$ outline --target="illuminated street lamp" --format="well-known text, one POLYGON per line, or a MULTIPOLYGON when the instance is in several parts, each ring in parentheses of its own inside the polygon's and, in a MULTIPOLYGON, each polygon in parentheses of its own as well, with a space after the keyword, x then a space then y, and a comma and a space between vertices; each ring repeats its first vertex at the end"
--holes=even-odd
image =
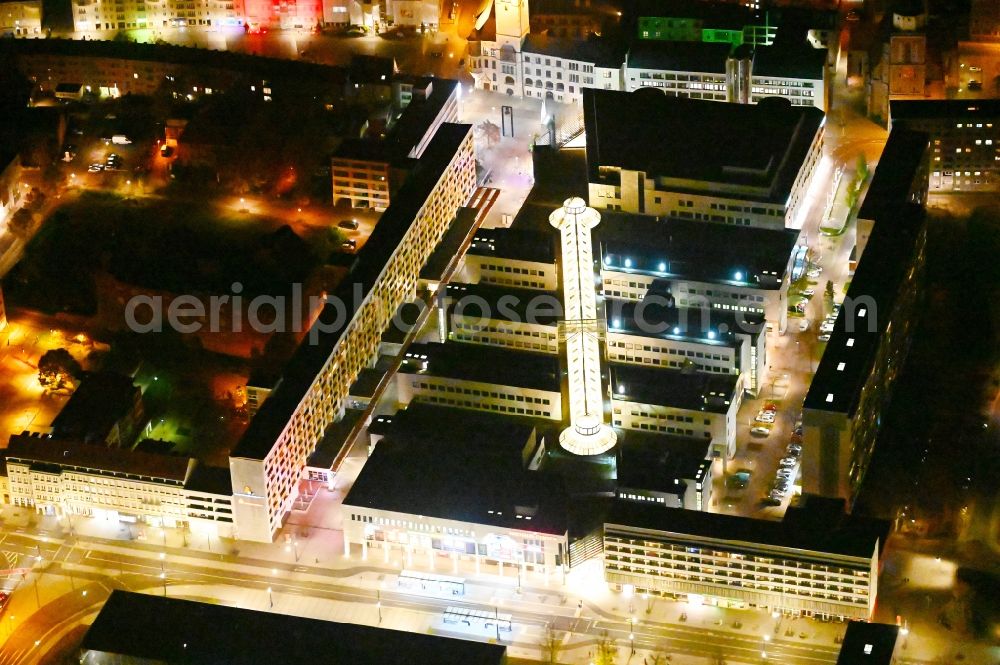
POLYGON ((762 650, 761 655, 763 659, 767 659, 768 655, 767 654, 767 645, 770 640, 770 636, 765 634, 763 637, 762 650))
POLYGON ((376 591, 377 601, 376 605, 378 614, 378 621, 380 625, 383 618, 382 616, 381 603, 380 595, 380 591, 378 588, 376 591))
POLYGON ((273 610, 274 605, 273 600, 272 589, 273 588, 269 586, 267 589, 268 597, 269 601, 269 605, 273 610))

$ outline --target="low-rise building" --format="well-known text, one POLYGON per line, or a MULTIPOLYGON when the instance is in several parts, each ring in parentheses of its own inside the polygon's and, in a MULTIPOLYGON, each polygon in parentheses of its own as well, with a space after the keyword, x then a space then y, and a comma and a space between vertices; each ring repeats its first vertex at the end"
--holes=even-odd
POLYGON ((315 662, 318 653, 328 662, 362 665, 398 665, 413 661, 446 665, 505 665, 506 646, 349 623, 337 623, 283 614, 118 590, 114 590, 101 608, 80 644, 80 665, 100 665, 106 663, 146 663, 150 665, 201 665, 223 661, 234 665, 249 665, 262 662, 280 662, 284 665, 307 665, 315 662), (247 639, 248 629, 253 631, 254 639, 247 639))
POLYGON ((617 456, 616 477, 616 495, 618 499, 691 510, 707 510, 711 503, 713 482, 712 446, 702 438, 655 434, 637 431, 622 432, 617 456))
POLYGON ((897 662, 896 657, 898 653, 898 638, 901 631, 900 627, 896 625, 853 620, 848 623, 838 656, 837 665, 892 665, 897 662))
POLYGON ((622 66, 625 50, 609 41, 596 38, 575 40, 542 35, 529 34, 525 38, 522 48, 523 96, 569 103, 581 103, 583 87, 611 90, 622 90, 622 66))
POLYGON ((119 448, 109 448, 69 439, 60 439, 34 434, 13 435, 5 451, 6 468, 11 503, 16 506, 31 508, 43 515, 66 516, 70 520, 76 515, 174 528, 185 528, 215 537, 233 537, 233 511, 231 490, 225 468, 202 467, 194 459, 119 448))
POLYGON ((568 566, 568 530, 567 499, 559 481, 529 469, 543 444, 533 426, 508 418, 456 409, 415 404, 394 416, 382 439, 378 442, 343 502, 345 547, 361 544, 363 556, 372 556, 371 549, 383 550, 379 559, 394 560, 405 567, 415 560, 441 561, 440 556, 450 556, 454 562, 472 561, 485 572, 501 572, 504 565, 551 573, 568 566))
POLYGON ((736 454, 736 415, 742 400, 742 387, 740 377, 731 375, 719 375, 688 371, 655 369, 626 365, 611 364, 610 371, 612 425, 621 428, 699 438, 711 443, 713 456, 728 460, 736 454))
POLYGON ((562 420, 561 376, 558 357, 456 342, 443 343, 411 344, 406 352, 397 374, 398 399, 401 407, 416 401, 447 406, 513 415, 562 420))
POLYGON ((992 99, 964 100, 894 100, 890 102, 889 130, 897 128, 927 133, 930 138, 927 167, 930 193, 943 194, 957 192, 996 191, 1000 188, 1000 100, 992 99))
POLYGON ((17 37, 23 37, 42 36, 43 7, 42 0, 1 0, 0 5, 0 36, 9 35, 17 37))
POLYGON ((54 437, 60 439, 74 439, 90 444, 102 444, 109 447, 131 447, 145 416, 141 389, 133 384, 133 377, 107 372, 86 374, 76 390, 52 422, 51 431, 54 437))
POLYGON ((613 589, 653 594, 694 603, 741 609, 761 608, 788 614, 826 618, 870 620, 875 608, 881 557, 889 529, 886 522, 845 515, 843 503, 806 496, 802 506, 790 507, 780 522, 670 508, 648 503, 615 501, 604 521, 605 579, 613 589))
POLYGON ((786 101, 771 98, 757 105, 719 104, 674 97, 654 91, 627 93, 586 90, 584 106, 590 205, 600 210, 614 210, 660 216, 669 216, 730 225, 777 229, 802 227, 799 211, 808 207, 806 196, 822 154, 825 115, 816 108, 793 107, 786 101))
POLYGON ((238 0, 197 0, 185 2, 180 0, 72 0, 71 5, 74 31, 81 33, 135 29, 147 29, 240 26, 244 25, 243 2, 238 0))

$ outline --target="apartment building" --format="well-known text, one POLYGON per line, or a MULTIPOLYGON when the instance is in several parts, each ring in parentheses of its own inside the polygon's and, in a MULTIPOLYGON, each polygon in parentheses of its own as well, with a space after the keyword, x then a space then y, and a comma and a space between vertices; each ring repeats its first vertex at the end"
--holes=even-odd
POLYGON ((726 226, 681 219, 659 219, 647 216, 605 213, 596 233, 601 253, 601 287, 604 297, 638 301, 656 295, 659 303, 682 308, 705 308, 737 313, 763 314, 769 327, 783 331, 787 322, 787 293, 792 271, 792 261, 798 235, 796 231, 726 226))
POLYGON ((396 375, 398 400, 401 407, 415 401, 458 408, 562 421, 561 375, 558 358, 547 355, 455 342, 444 343, 410 344, 396 375))
POLYGON ((389 156, 383 143, 375 140, 361 139, 349 139, 340 144, 331 159, 331 170, 334 207, 343 200, 349 202, 352 207, 384 211, 390 204, 390 183, 392 175, 389 156))
POLYGON ((165 88, 178 96, 193 99, 222 92, 236 85, 246 85, 249 91, 266 101, 287 94, 312 94, 319 100, 334 102, 366 92, 369 87, 388 87, 387 82, 378 86, 368 81, 352 81, 346 68, 224 51, 216 51, 171 45, 99 40, 32 39, 10 41, 2 44, 4 53, 12 58, 18 69, 44 92, 55 92, 58 86, 65 85, 72 90, 71 97, 79 100, 85 93, 100 97, 115 97, 127 94, 151 95, 165 88))
POLYGON ((765 319, 762 313, 749 313, 715 309, 671 306, 666 298, 637 301, 609 298, 604 302, 607 326, 606 347, 608 360, 612 362, 676 369, 691 368, 701 372, 741 376, 743 388, 750 395, 756 395, 765 376, 767 364, 765 319))
POLYGON ((997 191, 1000 187, 1000 101, 993 99, 976 100, 894 100, 890 102, 889 130, 897 128, 927 133, 930 138, 927 167, 929 178, 929 192, 938 194, 986 191, 997 191))
POLYGON ((199 27, 242 26, 244 21, 242 0, 72 0, 71 6, 74 28, 77 33, 86 33, 132 29, 147 29, 199 27))
POLYGON ((445 574, 460 562, 472 561, 483 572, 495 572, 515 576, 518 568, 552 573, 568 566, 568 529, 567 498, 559 484, 529 468, 545 450, 533 425, 499 416, 420 404, 415 404, 395 415, 343 501, 345 551, 354 554, 350 546, 360 545, 361 557, 407 566, 412 564, 440 566, 445 574))
POLYGON ((43 9, 42 0, 1 0, 0 5, 0 36, 10 35, 16 37, 26 37, 39 36, 43 34, 42 29, 43 9))
POLYGON ((476 234, 467 251, 463 265, 456 280, 466 283, 491 285, 556 292, 559 286, 557 270, 554 238, 550 232, 508 229, 481 229, 476 234))
POLYGON ((575 40, 541 35, 530 34, 525 37, 521 55, 523 96, 569 103, 581 103, 583 87, 611 90, 622 90, 622 66, 625 50, 600 39, 575 40))
POLYGON ((346 199, 354 208, 365 208, 383 211, 390 205, 392 192, 404 181, 412 160, 420 157, 439 127, 445 122, 453 122, 458 118, 458 81, 431 78, 403 77, 394 78, 391 71, 372 77, 376 83, 392 78, 393 110, 388 134, 384 138, 348 139, 340 144, 331 159, 331 169, 334 206, 346 199))
POLYGON ((603 531, 605 579, 613 589, 652 594, 693 603, 740 609, 761 608, 793 616, 869 620, 875 609, 881 557, 889 530, 887 522, 845 515, 843 503, 805 496, 803 505, 790 507, 780 522, 692 511, 635 502, 615 501, 606 517, 603 531))
POLYGON ((894 383, 904 365, 921 301, 926 241, 925 202, 927 190, 926 164, 929 135, 896 128, 891 132, 858 216, 858 265, 831 336, 805 398, 803 412, 804 435, 802 466, 804 491, 854 501, 868 468, 882 423, 882 414, 891 401, 894 383))
POLYGON ((299 482, 307 460, 321 440, 327 427, 342 418, 349 389, 363 369, 371 366, 376 358, 382 336, 399 306, 414 298, 419 272, 459 210, 470 198, 476 187, 475 162, 471 125, 445 123, 439 128, 423 156, 377 224, 370 239, 359 252, 353 267, 283 372, 273 392, 263 404, 230 457, 237 526, 241 539, 270 542, 298 495, 299 482))
POLYGON ((732 225, 777 229, 802 227, 799 211, 808 207, 806 197, 822 153, 825 117, 819 109, 793 107, 786 101, 772 98, 756 105, 720 104, 672 97, 651 90, 628 94, 588 89, 583 96, 590 205, 600 210, 614 210, 732 225))
POLYGON ((450 283, 439 301, 439 315, 446 328, 442 339, 459 342, 472 343, 555 355, 559 353, 558 322, 562 317, 562 303, 558 293, 481 284, 450 283))
POLYGON ((621 432, 621 443, 617 454, 615 495, 619 500, 630 501, 690 510, 707 510, 711 504, 713 482, 712 445, 703 438, 656 434, 639 431, 621 432))
POLYGON ((193 459, 118 448, 107 448, 69 439, 56 439, 49 436, 28 433, 12 436, 5 452, 6 472, 9 491, 8 502, 15 506, 31 508, 43 515, 93 517, 115 522, 138 522, 146 525, 182 528, 219 537, 233 537, 232 498, 226 469, 201 466, 193 459))

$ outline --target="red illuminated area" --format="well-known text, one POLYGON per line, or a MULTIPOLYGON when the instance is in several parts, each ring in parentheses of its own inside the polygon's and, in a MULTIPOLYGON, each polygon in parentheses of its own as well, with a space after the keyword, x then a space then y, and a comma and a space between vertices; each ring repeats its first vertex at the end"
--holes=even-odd
POLYGON ((322 21, 322 3, 318 0, 246 0, 245 7, 247 22, 247 29, 250 34, 265 34, 270 27, 287 29, 302 28, 312 28, 322 21))

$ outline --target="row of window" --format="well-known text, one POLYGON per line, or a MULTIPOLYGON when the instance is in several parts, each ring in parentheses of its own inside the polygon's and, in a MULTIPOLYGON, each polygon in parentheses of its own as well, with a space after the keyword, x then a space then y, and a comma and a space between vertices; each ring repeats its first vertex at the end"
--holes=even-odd
POLYGON ((551 418, 552 414, 548 411, 535 409, 492 404, 487 404, 465 400, 457 400, 441 397, 434 395, 428 395, 423 398, 432 403, 456 407, 480 410, 487 410, 510 415, 517 415, 534 416, 546 418, 551 418))
POLYGON ((542 404, 547 406, 551 405, 550 399, 527 396, 520 394, 501 393, 474 389, 460 388, 444 385, 413 381, 411 387, 427 390, 469 395, 479 397, 497 399, 502 399, 512 401, 538 404, 542 404))

